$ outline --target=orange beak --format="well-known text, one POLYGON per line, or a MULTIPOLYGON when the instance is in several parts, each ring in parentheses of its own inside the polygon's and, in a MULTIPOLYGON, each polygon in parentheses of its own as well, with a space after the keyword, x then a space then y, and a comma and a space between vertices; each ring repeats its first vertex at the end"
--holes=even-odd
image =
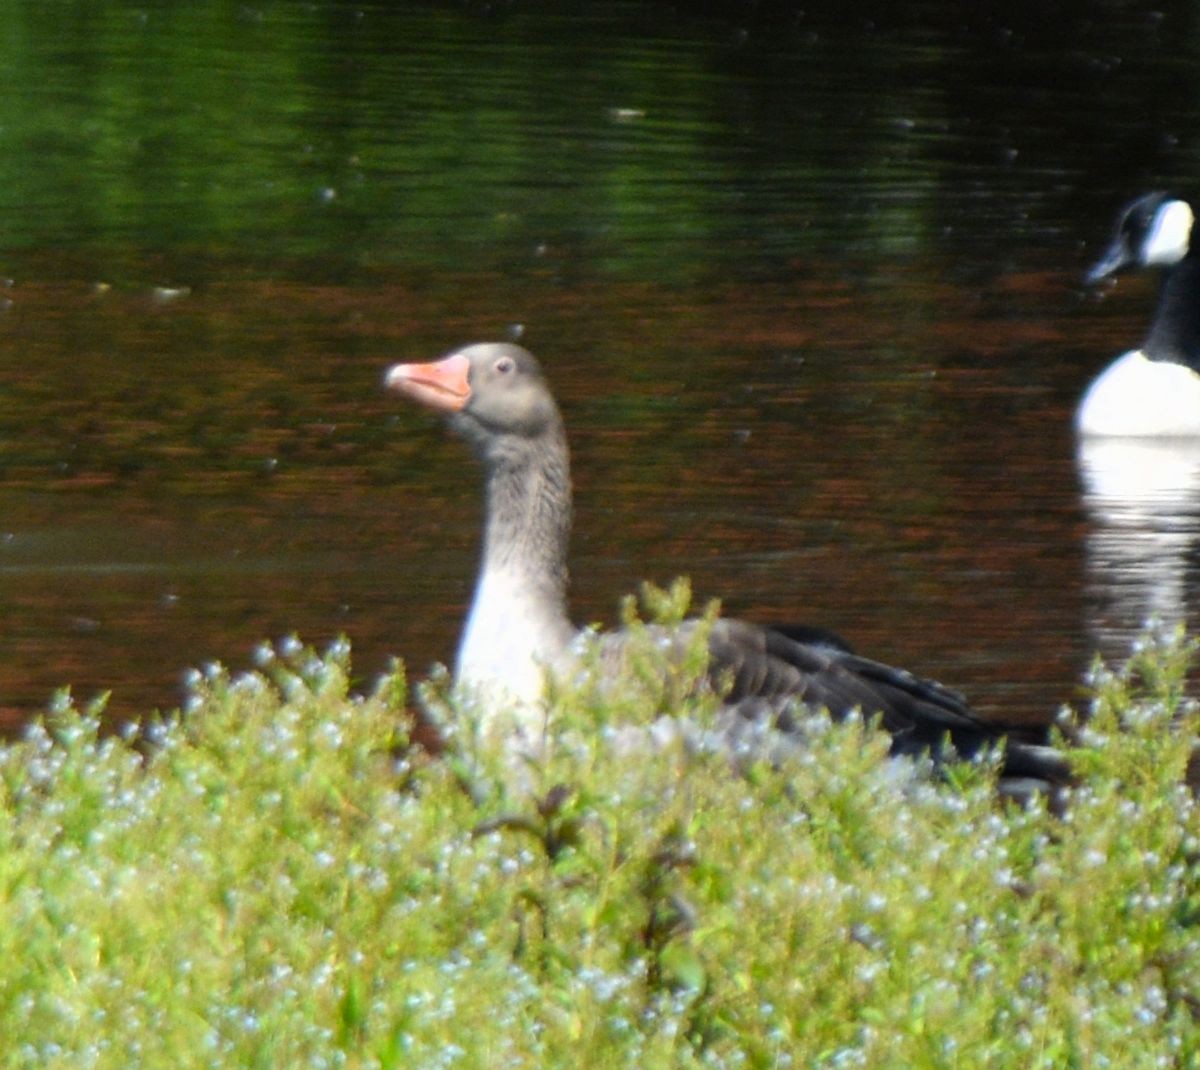
POLYGON ((455 354, 438 361, 427 363, 401 363, 392 366, 386 373, 385 386, 433 409, 448 412, 457 412, 463 409, 471 397, 469 378, 470 362, 466 356, 455 354))

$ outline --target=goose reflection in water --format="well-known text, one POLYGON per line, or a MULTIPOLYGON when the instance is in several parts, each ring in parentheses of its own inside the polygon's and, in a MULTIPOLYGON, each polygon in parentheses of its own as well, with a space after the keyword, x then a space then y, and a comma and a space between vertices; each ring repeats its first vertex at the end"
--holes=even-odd
POLYGON ((1194 623, 1188 608, 1195 600, 1197 581, 1196 557, 1200 536, 1200 438, 1173 439, 1088 437, 1080 439, 1077 456, 1089 526, 1086 538, 1087 583, 1091 637, 1096 647, 1107 657, 1120 659, 1127 656, 1132 642, 1152 620, 1166 626, 1194 623))

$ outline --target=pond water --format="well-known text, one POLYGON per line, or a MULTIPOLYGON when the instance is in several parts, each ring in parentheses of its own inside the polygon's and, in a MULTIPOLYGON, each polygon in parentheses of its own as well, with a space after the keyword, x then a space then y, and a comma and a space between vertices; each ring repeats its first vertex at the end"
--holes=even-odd
POLYGON ((1154 282, 1134 277, 1097 296, 1079 284, 1122 202, 1144 189, 1185 184, 1200 156, 1196 8, 1188 3, 830 4, 596 4, 10 4, 0 50, 8 77, 0 117, 0 709, 10 729, 40 710, 62 684, 82 700, 108 689, 114 719, 177 704, 184 668, 214 660, 246 669, 258 643, 294 633, 319 646, 346 634, 364 686, 397 655, 416 673, 451 656, 473 575, 480 508, 474 463, 432 418, 380 390, 385 366, 516 331, 546 365, 569 422, 577 497, 573 596, 579 621, 612 620, 620 594, 682 574, 739 616, 831 626, 865 652, 957 685, 987 714, 1036 719, 1075 699, 1094 651, 1120 656, 1148 613, 1196 623, 1199 459, 1184 454, 1077 457, 1070 416, 1081 390, 1106 361, 1142 337, 1154 282))

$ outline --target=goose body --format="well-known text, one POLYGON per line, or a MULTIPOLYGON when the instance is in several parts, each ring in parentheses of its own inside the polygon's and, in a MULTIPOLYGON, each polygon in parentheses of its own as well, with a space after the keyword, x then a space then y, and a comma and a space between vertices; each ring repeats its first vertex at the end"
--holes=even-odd
POLYGON ((1159 298, 1148 336, 1140 346, 1121 355, 1092 382, 1081 400, 1076 416, 1076 430, 1083 436, 1191 437, 1200 435, 1200 254, 1193 245, 1195 215, 1189 202, 1157 191, 1140 197, 1124 208, 1109 246, 1088 273, 1087 281, 1093 284, 1134 267, 1158 267, 1164 272, 1159 298))
MULTIPOLYGON (((486 473, 486 519, 479 577, 458 652, 454 683, 462 699, 477 703, 485 715, 514 710, 519 731, 533 734, 543 722, 547 677, 571 678, 592 633, 580 633, 568 620, 566 554, 571 508, 568 452, 561 417, 536 359, 512 343, 487 343, 468 346, 432 363, 394 365, 387 373, 386 386, 448 416, 450 426, 474 448, 486 473)), ((839 718, 857 709, 891 733, 894 753, 938 752, 947 740, 958 754, 966 757, 1007 736, 1005 773, 1059 781, 1066 776, 1061 756, 1039 744, 1042 732, 998 726, 978 719, 960 694, 937 683, 858 655, 834 634, 801 625, 776 629, 719 617, 708 632, 708 679, 723 698, 722 720, 732 740, 749 727, 767 724, 784 734, 797 731, 798 712, 824 710, 839 718)), ((595 638, 602 651, 601 667, 621 661, 627 636, 618 630, 595 638)), ((665 649, 684 650, 700 623, 688 620, 676 631, 658 636, 665 649)))

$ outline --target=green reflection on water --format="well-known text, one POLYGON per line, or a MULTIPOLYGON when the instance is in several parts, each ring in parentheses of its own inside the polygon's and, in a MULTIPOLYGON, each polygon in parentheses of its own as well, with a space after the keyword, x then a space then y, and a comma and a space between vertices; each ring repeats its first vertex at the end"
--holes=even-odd
POLYGON ((315 258, 334 273, 372 264, 521 271, 563 278, 596 271, 684 281, 728 269, 775 272, 834 248, 856 247, 883 255, 907 254, 937 232, 938 156, 949 104, 931 73, 961 61, 961 49, 890 34, 846 40, 828 32, 807 39, 794 25, 742 47, 735 25, 673 15, 649 5, 581 7, 486 18, 467 10, 330 4, 21 4, 11 10, 0 53, 9 88, 0 98, 0 246, 11 258, 22 249, 91 249, 110 278, 151 250, 182 263, 199 251, 229 252, 274 271, 280 258, 315 258))

